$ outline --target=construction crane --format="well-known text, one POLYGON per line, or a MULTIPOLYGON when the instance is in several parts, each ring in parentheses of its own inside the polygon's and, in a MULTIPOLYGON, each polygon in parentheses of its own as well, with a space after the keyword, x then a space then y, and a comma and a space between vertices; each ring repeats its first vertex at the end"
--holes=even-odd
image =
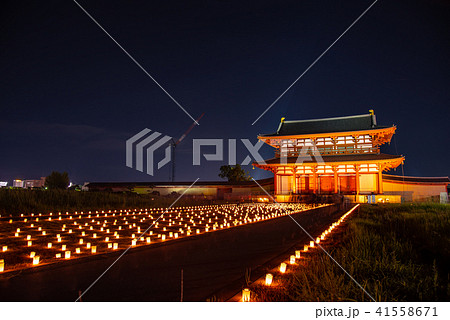
POLYGON ((202 113, 198 119, 194 122, 191 125, 181 137, 176 141, 172 138, 171 144, 172 152, 172 168, 171 181, 174 182, 175 180, 175 170, 176 166, 175 161, 175 153, 177 145, 186 137, 196 124, 198 124, 200 120, 204 115, 206 113, 202 113))

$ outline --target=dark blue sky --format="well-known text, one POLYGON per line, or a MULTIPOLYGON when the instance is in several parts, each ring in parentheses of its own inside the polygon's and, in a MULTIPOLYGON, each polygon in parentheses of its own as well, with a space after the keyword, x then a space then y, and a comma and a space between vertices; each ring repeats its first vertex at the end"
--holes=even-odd
MULTIPOLYGON (((265 108, 270 105, 373 1, 261 1, 249 3, 238 1, 92 1, 79 0, 81 4, 196 118, 205 111, 205 117, 177 149, 177 179, 182 180, 216 180, 220 162, 211 162, 198 167, 192 167, 192 138, 250 138, 255 144, 257 134, 275 131, 282 116, 290 120, 362 114, 374 108, 379 124, 396 124, 398 129, 394 141, 382 151, 406 155, 405 174, 417 176, 449 176, 448 108, 450 99, 450 2, 433 0, 413 1, 379 1, 255 126, 250 125, 265 108)), ((68 171, 73 182, 98 181, 165 181, 169 179, 169 165, 152 177, 125 166, 125 140, 146 127, 177 138, 193 123, 71 0, 60 1, 5 1, 0 14, 0 72, 1 76, 0 105, 0 181, 10 181, 15 178, 37 178, 48 174, 53 170, 68 171)), ((267 172, 247 166, 255 178, 268 176, 267 172)), ((263 153, 268 159, 273 153, 270 147, 264 147, 263 153)), ((238 160, 245 158, 244 149, 239 148, 238 160)))

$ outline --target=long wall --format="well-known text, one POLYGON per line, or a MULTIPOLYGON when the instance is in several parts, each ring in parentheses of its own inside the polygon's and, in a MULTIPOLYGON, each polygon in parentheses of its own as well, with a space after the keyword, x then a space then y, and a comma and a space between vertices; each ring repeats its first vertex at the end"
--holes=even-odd
POLYGON ((443 184, 432 184, 418 183, 390 181, 383 181, 383 185, 384 193, 388 195, 402 195, 403 201, 428 201, 435 197, 439 197, 441 193, 447 193, 447 186, 443 184))

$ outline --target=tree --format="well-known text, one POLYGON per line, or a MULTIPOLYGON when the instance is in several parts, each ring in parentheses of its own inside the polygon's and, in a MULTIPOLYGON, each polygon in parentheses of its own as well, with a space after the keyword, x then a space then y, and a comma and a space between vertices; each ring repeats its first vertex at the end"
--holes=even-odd
POLYGON ((70 182, 67 171, 62 173, 55 171, 53 171, 50 175, 46 177, 45 184, 45 186, 49 189, 66 189, 69 185, 70 182))
POLYGON ((248 172, 241 168, 241 167, 238 163, 236 166, 224 165, 220 167, 220 170, 219 177, 223 178, 227 178, 229 183, 230 182, 249 181, 251 180, 250 174, 249 176, 248 172))

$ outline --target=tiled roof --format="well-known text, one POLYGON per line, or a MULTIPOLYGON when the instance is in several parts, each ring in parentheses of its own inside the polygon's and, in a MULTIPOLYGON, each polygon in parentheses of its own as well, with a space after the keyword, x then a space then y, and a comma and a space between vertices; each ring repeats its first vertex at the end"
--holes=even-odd
POLYGON ((359 115, 339 117, 320 119, 287 121, 282 120, 278 128, 277 132, 270 134, 262 134, 261 137, 282 136, 295 135, 324 133, 345 132, 358 131, 387 128, 386 126, 378 126, 376 123, 376 119, 375 115, 369 114, 359 115))
MULTIPOLYGON (((403 157, 398 155, 380 154, 355 154, 353 155, 327 155, 321 156, 322 160, 326 163, 337 162, 355 162, 360 161, 383 160, 399 159, 403 157)), ((305 156, 305 158, 289 157, 286 159, 286 163, 294 163, 298 162, 305 163, 317 163, 321 161, 320 157, 310 156, 305 156)), ((282 158, 273 158, 265 161, 266 164, 277 164, 282 163, 282 158)), ((265 165, 263 163, 254 163, 258 164, 265 165)))

